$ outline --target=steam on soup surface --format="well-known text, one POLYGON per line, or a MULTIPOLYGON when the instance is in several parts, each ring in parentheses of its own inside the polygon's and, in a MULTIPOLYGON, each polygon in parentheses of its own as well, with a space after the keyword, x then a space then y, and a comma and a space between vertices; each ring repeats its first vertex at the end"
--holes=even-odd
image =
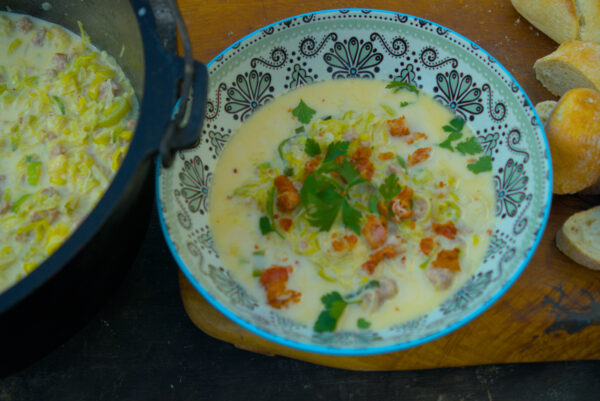
POLYGON ((491 158, 484 153, 467 125, 431 97, 404 83, 373 80, 335 80, 309 85, 277 98, 263 107, 241 125, 224 149, 216 168, 211 195, 210 220, 217 247, 224 264, 256 299, 278 310, 282 314, 319 332, 339 330, 384 329, 430 312, 457 290, 482 262, 494 224, 495 195, 492 181, 491 158))
POLYGON ((92 209, 108 186, 128 149, 138 115, 138 109, 133 88, 113 58, 92 46, 84 32, 82 38, 57 25, 23 15, 0 12, 0 292, 8 288, 32 271, 59 247, 92 209))

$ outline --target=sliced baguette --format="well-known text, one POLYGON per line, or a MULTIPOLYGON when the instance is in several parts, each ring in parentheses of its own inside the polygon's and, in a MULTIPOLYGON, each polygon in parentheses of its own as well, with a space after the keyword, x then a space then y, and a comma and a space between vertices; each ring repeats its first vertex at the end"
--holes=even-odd
POLYGON ((538 79, 549 91, 558 96, 561 96, 571 89, 578 88, 588 88, 600 90, 600 43, 588 41, 584 42, 578 41, 569 41, 564 43, 554 52, 536 61, 534 67, 538 79))
POLYGON ((579 88, 568 92, 561 98, 551 114, 545 128, 546 133, 550 148, 554 177, 553 192, 557 194, 576 193, 591 186, 600 180, 600 93, 591 89, 579 88))
POLYGON ((556 235, 556 244, 559 250, 577 263, 594 270, 600 270, 600 205, 585 211, 577 213, 568 218, 556 235))
POLYGON ((585 41, 593 41, 600 42, 600 0, 575 0, 576 12, 578 16, 579 28, 578 39, 585 41))
POLYGON ((510 0, 517 11, 534 26, 555 41, 561 43, 571 40, 578 39, 579 23, 574 0, 510 0))
POLYGON ((545 126, 552 112, 556 106, 557 102, 558 101, 551 100, 547 100, 549 101, 543 101, 537 104, 536 103, 535 109, 543 125, 545 126))

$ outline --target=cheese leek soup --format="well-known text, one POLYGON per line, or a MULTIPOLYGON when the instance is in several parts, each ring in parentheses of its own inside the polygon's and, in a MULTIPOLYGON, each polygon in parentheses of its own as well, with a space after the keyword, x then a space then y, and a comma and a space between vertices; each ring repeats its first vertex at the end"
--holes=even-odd
POLYGON ((347 79, 311 84, 277 98, 260 109, 242 125, 225 147, 216 167, 210 201, 210 223, 222 261, 253 296, 293 320, 313 327, 316 332, 343 330, 384 329, 430 312, 457 290, 482 262, 494 225, 495 196, 490 157, 484 153, 472 132, 465 123, 430 96, 405 83, 347 79))
POLYGON ((118 169, 131 141, 138 113, 137 103, 131 85, 113 58, 93 47, 82 28, 80 37, 56 25, 23 15, 0 12, 0 292, 5 290, 34 269, 63 243, 95 205, 118 169))

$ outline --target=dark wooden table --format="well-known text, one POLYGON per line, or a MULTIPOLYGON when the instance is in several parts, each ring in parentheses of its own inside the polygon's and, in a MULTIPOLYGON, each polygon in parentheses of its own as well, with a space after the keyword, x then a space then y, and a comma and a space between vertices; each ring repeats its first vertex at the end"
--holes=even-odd
POLYGON ((154 400, 271 400, 275 401, 326 400, 481 401, 499 400, 518 401, 549 401, 600 400, 600 361, 499 365, 415 371, 377 372, 358 372, 328 368, 281 357, 270 357, 243 351, 205 335, 193 325, 185 313, 179 295, 176 266, 167 248, 154 213, 142 247, 132 269, 117 292, 95 317, 70 340, 37 363, 0 381, 0 401, 42 400, 46 401, 93 400, 127 401, 154 400))
MULTIPOLYGON (((600 361, 497 365, 415 371, 379 372, 354 372, 324 367, 281 357, 270 357, 243 351, 205 335, 191 322, 183 309, 177 279, 177 267, 166 246, 154 211, 149 227, 139 227, 145 238, 134 265, 116 292, 97 314, 67 342, 37 362, 0 380, 0 401, 31 400, 276 400, 382 400, 395 399, 407 401, 489 401, 493 400, 538 401, 600 400, 600 361)), ((221 50, 222 33, 215 41, 219 23, 226 24, 230 42, 266 24, 290 15, 289 6, 305 11, 346 6, 365 6, 365 2, 348 2, 330 1, 327 8, 315 0, 299 2, 248 0, 244 1, 206 0, 210 5, 231 13, 231 20, 219 20, 218 13, 203 17, 201 1, 184 0, 180 2, 188 23, 209 27, 201 32, 196 26, 191 39, 205 45, 196 57, 206 62, 221 50), (245 8, 262 6, 261 17, 252 19, 242 18, 245 8)), ((407 1, 401 2, 381 1, 373 6, 407 12, 413 7, 450 4, 449 13, 458 5, 463 6, 464 26, 457 22, 452 28, 471 37, 478 28, 483 32, 493 29, 493 23, 480 23, 475 9, 497 3, 508 8, 508 1, 407 1)), ((506 37, 480 44, 505 63, 514 56, 515 77, 524 84, 533 100, 541 100, 546 94, 524 73, 526 64, 512 49, 494 53, 495 49, 509 45, 513 33, 507 32, 506 37)), ((522 21, 515 24, 515 30, 530 30, 522 21)), ((168 20, 168 15, 161 11, 158 16, 163 22, 168 20)), ((543 52, 533 45, 530 50, 535 54, 543 52)), ((166 42, 172 41, 166 28, 166 42)), ((434 15, 420 15, 435 20, 434 15)))

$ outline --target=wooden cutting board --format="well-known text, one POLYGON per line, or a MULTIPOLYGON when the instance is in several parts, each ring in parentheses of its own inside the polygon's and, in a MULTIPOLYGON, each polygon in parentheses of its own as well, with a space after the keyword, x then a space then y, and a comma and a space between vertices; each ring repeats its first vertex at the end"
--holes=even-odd
MULTIPOLYGON (((281 355, 324 365, 348 369, 365 370, 417 369, 501 363, 589 359, 600 359, 600 274, 575 264, 558 251, 554 243, 555 233, 570 215, 600 203, 600 197, 554 196, 549 222, 537 252, 522 275, 506 294, 486 312, 465 326, 446 336, 421 346, 398 352, 368 357, 334 357, 297 351, 265 340, 236 325, 207 303, 180 272, 180 286, 183 303, 190 318, 205 333, 250 351, 271 355, 281 355)), ((255 30, 281 19, 316 10, 336 8, 372 8, 396 11, 418 16, 437 22, 473 40, 502 63, 520 83, 534 103, 555 98, 537 82, 532 66, 535 60, 553 51, 557 45, 516 13, 508 0, 377 0, 367 1, 308 0, 300 2, 281 0, 178 0, 192 39, 195 58, 206 63, 232 43, 255 30)))

